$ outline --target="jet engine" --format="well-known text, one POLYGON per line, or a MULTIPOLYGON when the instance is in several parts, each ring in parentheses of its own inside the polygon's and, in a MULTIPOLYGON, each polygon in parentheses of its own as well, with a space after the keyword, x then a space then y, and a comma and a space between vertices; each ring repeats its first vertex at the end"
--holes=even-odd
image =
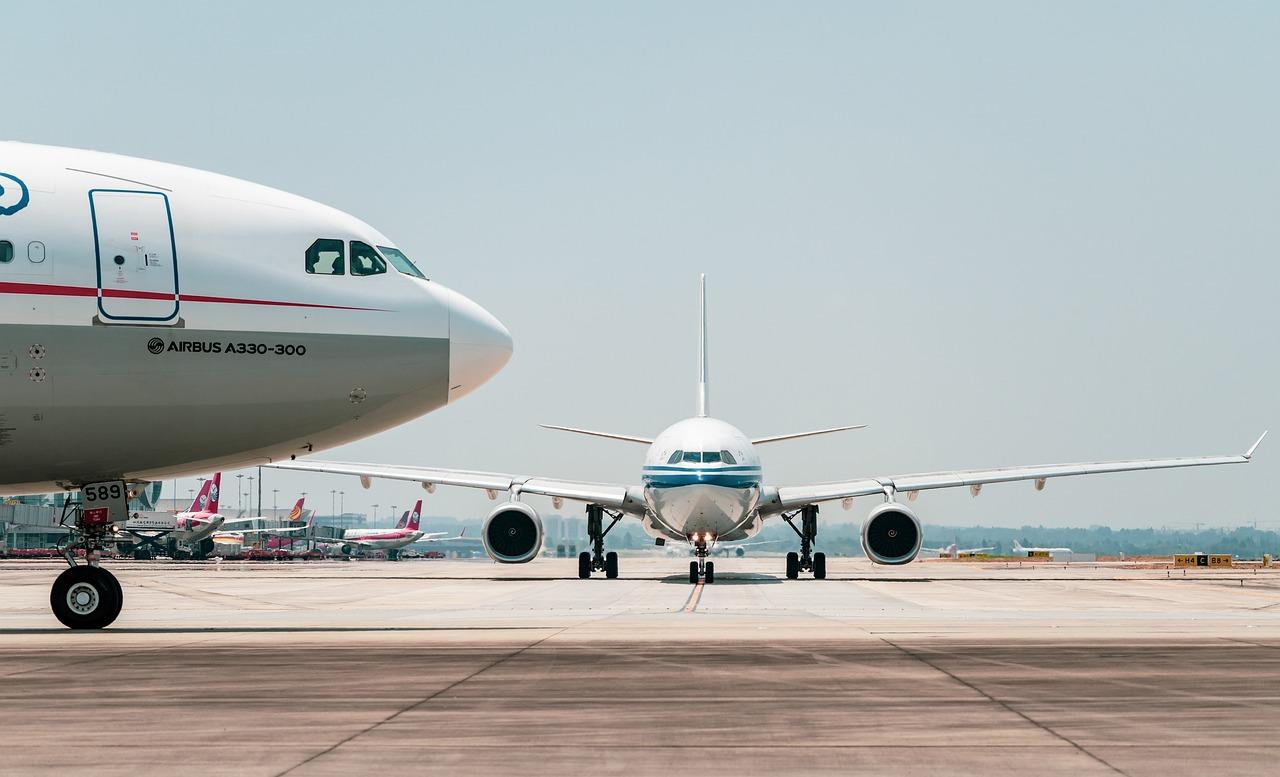
POLYGON ((887 502, 874 509, 863 524, 860 537, 863 550, 867 557, 875 563, 887 565, 905 564, 915 559, 921 548, 923 537, 921 525, 914 513, 903 505, 893 502, 887 502))
POLYGON ((513 564, 529 562, 537 556, 543 546, 543 527, 539 515, 532 507, 520 502, 508 502, 495 508, 486 519, 481 532, 484 550, 496 562, 513 564))

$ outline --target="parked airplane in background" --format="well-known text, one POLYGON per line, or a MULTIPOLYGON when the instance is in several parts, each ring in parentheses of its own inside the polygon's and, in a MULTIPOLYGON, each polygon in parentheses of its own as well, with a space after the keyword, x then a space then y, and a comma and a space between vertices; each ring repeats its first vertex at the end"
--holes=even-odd
POLYGON ((700 289, 699 375, 696 416, 674 424, 654 439, 558 426, 551 428, 648 445, 639 484, 600 484, 534 476, 393 465, 298 461, 276 465, 285 469, 358 475, 366 488, 373 477, 421 482, 429 491, 442 484, 484 489, 492 500, 504 491, 509 499, 489 513, 481 533, 485 549, 496 562, 523 563, 532 560, 543 547, 542 524, 538 512, 522 500, 527 495, 549 496, 556 507, 565 499, 586 503, 588 533, 593 550, 579 555, 579 577, 601 570, 611 579, 619 574, 617 553, 604 553, 603 539, 623 516, 633 515, 654 539, 688 541, 698 558, 689 564, 690 583, 714 581, 714 565, 705 559, 719 542, 737 542, 754 536, 770 516, 780 516, 798 535, 801 551, 786 554, 786 577, 795 579, 803 569, 822 579, 826 574, 825 554, 811 552, 817 533, 819 504, 836 501, 851 509, 855 497, 877 496, 883 499, 862 525, 861 542, 867 557, 879 564, 906 564, 915 558, 922 545, 922 526, 912 510, 897 498, 902 493, 910 500, 921 490, 968 486, 975 497, 985 484, 1032 480, 1039 491, 1051 477, 1248 462, 1258 443, 1242 455, 1035 466, 857 478, 846 481, 777 487, 765 484, 756 447, 763 444, 854 428, 846 427, 752 439, 728 423, 709 417, 704 276, 700 289))
POLYGON ((418 500, 413 509, 406 514, 395 529, 346 529, 339 538, 307 537, 318 544, 339 545, 342 553, 348 555, 358 550, 384 550, 393 555, 401 549, 417 542, 430 541, 442 541, 463 539, 462 535, 449 537, 447 532, 426 533, 420 530, 422 501, 418 500))
POLYGON ((1047 547, 1024 547, 1015 539, 1012 544, 1012 555, 1023 557, 1051 557, 1055 554, 1070 554, 1073 552, 1070 548, 1062 547, 1051 548, 1047 547))
MULTIPOLYGON (((271 528, 251 528, 232 531, 221 531, 213 533, 212 538, 215 543, 238 543, 242 545, 247 535, 262 534, 271 534, 283 531, 293 531, 298 529, 273 527, 271 528)), ((302 521, 307 511, 304 509, 305 497, 300 497, 284 520, 293 523, 302 521)), ((250 518, 238 519, 234 523, 253 523, 276 520, 265 516, 258 516, 250 518)))
POLYGON ((472 301, 428 278, 391 239, 346 213, 270 188, 190 168, 90 151, 0 141, 0 496, 81 489, 85 509, 73 511, 75 540, 67 550, 72 567, 55 582, 50 602, 58 619, 72 628, 101 628, 114 620, 123 604, 119 584, 96 564, 99 551, 126 516, 129 485, 214 470, 262 464, 350 442, 401 424, 467 395, 503 367, 512 352, 511 337, 501 323, 472 301), (75 567, 75 550, 84 550, 88 564, 75 567))
POLYGON ((122 532, 152 543, 161 540, 169 544, 169 553, 176 556, 180 552, 188 552, 200 558, 212 549, 213 539, 218 530, 233 526, 252 524, 260 518, 241 518, 229 519, 219 512, 220 486, 220 473, 216 473, 210 478, 205 480, 201 489, 194 499, 189 509, 171 516, 166 513, 141 513, 131 516, 122 528, 122 532), (179 546, 186 546, 189 551, 179 551, 179 546))
POLYGON ((951 558, 953 559, 975 555, 988 552, 994 550, 994 547, 985 547, 960 549, 955 542, 943 548, 921 548, 921 553, 930 553, 934 554, 939 558, 951 558))

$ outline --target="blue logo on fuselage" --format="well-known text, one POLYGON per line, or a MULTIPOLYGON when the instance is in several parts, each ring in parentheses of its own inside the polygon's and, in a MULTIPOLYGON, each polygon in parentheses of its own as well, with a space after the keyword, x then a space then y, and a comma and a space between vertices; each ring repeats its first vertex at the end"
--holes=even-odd
POLYGON ((29 191, 24 182, 15 176, 5 173, 0 173, 0 215, 6 216, 15 214, 23 209, 28 205, 30 200, 29 191))

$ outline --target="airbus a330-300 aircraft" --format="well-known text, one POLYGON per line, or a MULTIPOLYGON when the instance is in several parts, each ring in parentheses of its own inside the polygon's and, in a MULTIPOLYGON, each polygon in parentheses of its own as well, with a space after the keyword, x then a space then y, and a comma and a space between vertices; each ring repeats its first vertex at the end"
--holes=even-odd
POLYGON ((369 436, 455 401, 493 376, 511 357, 511 337, 499 321, 471 300, 433 281, 388 237, 346 213, 275 189, 185 167, 90 151, 0 141, 0 496, 83 489, 85 510, 76 513, 74 547, 90 559, 59 576, 50 599, 61 622, 76 628, 100 628, 115 619, 121 604, 118 582, 95 563, 111 524, 124 522, 124 494, 131 484, 276 461, 369 436))
POLYGON ((717 542, 737 542, 754 536, 769 516, 781 516, 799 536, 800 550, 786 555, 786 577, 795 578, 804 570, 820 579, 826 576, 826 556, 812 550, 817 534, 819 505, 839 500, 849 510, 855 497, 880 496, 883 500, 861 525, 861 544, 867 556, 876 563, 891 565, 910 563, 921 550, 923 535, 918 517, 898 496, 912 502, 919 491, 968 486, 975 497, 985 484, 1032 480, 1038 492, 1053 477, 1249 462, 1258 443, 1241 455, 1030 466, 856 478, 844 481, 792 486, 770 486, 763 478, 757 445, 860 427, 851 426, 752 439, 728 423, 709 417, 707 372, 705 275, 700 286, 698 415, 675 424, 653 439, 563 427, 551 428, 648 445, 639 485, 601 484, 542 477, 407 466, 297 461, 277 465, 289 469, 358 475, 366 488, 373 477, 417 481, 430 491, 438 484, 486 489, 491 499, 506 491, 509 499, 489 513, 482 530, 483 547, 496 562, 521 563, 535 559, 543 544, 540 515, 521 499, 530 494, 551 497, 557 508, 563 499, 586 502, 587 528, 593 550, 579 556, 579 577, 601 570, 611 579, 619 573, 617 553, 604 553, 603 538, 623 516, 635 516, 654 539, 688 541, 698 558, 689 565, 689 582, 714 581, 714 565, 706 559, 717 542))

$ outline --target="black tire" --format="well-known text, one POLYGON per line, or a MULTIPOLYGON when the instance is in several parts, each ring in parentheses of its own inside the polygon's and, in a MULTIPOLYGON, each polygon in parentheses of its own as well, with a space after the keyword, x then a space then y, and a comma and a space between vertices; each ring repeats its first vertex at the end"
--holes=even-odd
POLYGON ((584 551, 578 555, 578 575, 580 579, 588 579, 591 574, 591 554, 584 551))
POLYGON ((68 568, 56 579, 51 590, 50 599, 51 608, 60 622, 72 629, 101 629, 113 622, 120 612, 123 602, 122 589, 113 575, 100 568, 85 565, 68 568))
POLYGON ((704 578, 706 584, 710 584, 714 583, 714 562, 706 562, 704 578))
POLYGON ((825 553, 821 552, 813 553, 812 568, 814 578, 818 580, 822 580, 826 578, 826 560, 825 553))
POLYGON ((618 556, 616 552, 608 552, 605 557, 605 570, 607 579, 616 579, 619 574, 619 567, 618 556))
POLYGON ((799 575, 799 555, 795 552, 789 552, 786 557, 786 575, 787 579, 797 579, 799 575))
POLYGON ((689 567, 689 580, 691 584, 697 584, 700 578, 697 561, 691 561, 689 567))
POLYGON ((149 547, 143 547, 139 546, 134 548, 133 553, 133 558, 136 560, 150 560, 152 557, 152 553, 149 547))

